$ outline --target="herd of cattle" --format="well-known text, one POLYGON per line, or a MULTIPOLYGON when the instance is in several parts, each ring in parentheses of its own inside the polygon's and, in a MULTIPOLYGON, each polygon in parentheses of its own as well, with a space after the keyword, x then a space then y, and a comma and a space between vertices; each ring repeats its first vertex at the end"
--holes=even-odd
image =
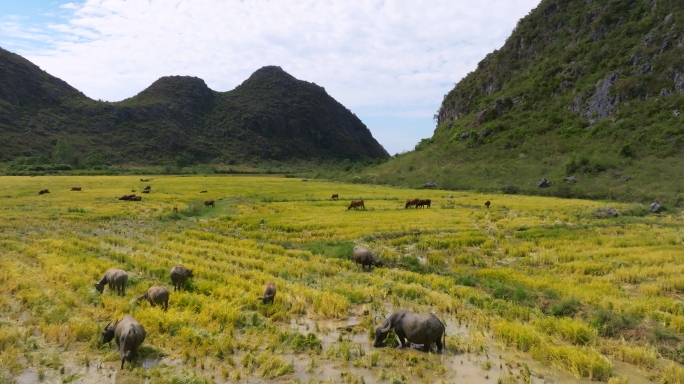
MULTIPOLYGON (((446 335, 446 326, 434 314, 422 315, 402 310, 394 313, 375 329, 374 347, 379 347, 392 329, 396 332, 401 344, 398 348, 406 347, 406 339, 414 344, 423 345, 426 351, 434 341, 440 353, 444 345, 443 341, 446 335)), ((102 332, 100 342, 108 343, 115 339, 121 358, 121 369, 123 369, 125 360, 131 361, 137 354, 138 349, 147 336, 144 327, 132 316, 126 315, 122 320, 107 324, 102 332)), ((108 270, 95 287, 98 292, 103 293, 105 285, 109 285, 109 289, 124 297, 129 274, 122 270, 113 268, 108 270)), ((166 311, 168 307, 170 293, 168 289, 162 286, 153 286, 136 301, 148 301, 152 307, 159 305, 166 311)), ((383 266, 381 261, 374 258, 369 250, 361 246, 354 246, 353 251, 353 261, 364 270, 383 266)), ((170 278, 175 291, 180 291, 188 277, 194 277, 192 270, 180 265, 171 269, 170 278)), ((265 283, 263 295, 256 298, 265 304, 273 303, 276 293, 275 282, 269 281, 265 283)), ((405 200, 404 208, 430 208, 432 200, 416 198, 405 200)), ((132 190, 133 194, 122 195, 118 200, 131 201, 141 201, 143 197, 135 195, 136 190, 132 190)), ((361 208, 365 210, 364 200, 352 200, 347 210, 361 208)), ((205 200, 204 207, 215 207, 215 200, 205 200)), ((147 185, 142 193, 151 193, 151 186, 147 185)), ((71 187, 71 191, 82 191, 82 187, 71 187)), ((339 194, 332 194, 332 200, 339 200, 339 194)), ((48 189, 42 189, 39 194, 51 193, 48 189)), ((491 201, 486 201, 485 205, 488 209, 491 201)), ((178 212, 178 208, 174 206, 173 213, 178 212)), ((142 183, 150 179, 140 179, 142 183)), ((205 189, 199 193, 208 193, 205 189)))
MULTIPOLYGON (((431 343, 435 343, 439 353, 445 345, 443 341, 446 336, 446 325, 433 314, 423 315, 401 310, 392 314, 375 329, 374 347, 380 347, 390 331, 394 329, 399 339, 401 344, 398 348, 406 347, 406 340, 414 344, 423 345, 423 350, 429 350, 431 343)), ((136 357, 139 348, 146 338, 145 328, 132 315, 126 315, 120 321, 110 322, 105 326, 101 334, 100 344, 109 343, 114 339, 120 354, 122 370, 126 360, 131 361, 136 357)), ((101 280, 93 285, 98 292, 103 293, 106 284, 110 291, 124 297, 129 274, 120 269, 112 268, 107 270, 101 280)), ((151 307, 160 306, 164 311, 168 311, 170 292, 165 286, 151 286, 145 294, 137 298, 137 302, 148 301, 151 307)), ((382 262, 374 258, 368 248, 356 245, 353 250, 353 261, 364 270, 383 266, 382 262)), ((192 270, 180 265, 171 268, 170 279, 174 287, 174 291, 181 291, 187 279, 194 276, 192 270)), ((263 294, 256 298, 264 304, 273 304, 277 291, 275 283, 267 280, 264 287, 263 294)))

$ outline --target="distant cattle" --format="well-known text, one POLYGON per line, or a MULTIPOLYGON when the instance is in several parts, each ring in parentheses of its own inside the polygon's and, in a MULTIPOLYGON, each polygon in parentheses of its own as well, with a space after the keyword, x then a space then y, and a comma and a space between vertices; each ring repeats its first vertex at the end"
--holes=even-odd
POLYGON ((419 200, 418 204, 416 204, 416 208, 421 208, 425 207, 430 208, 431 204, 431 200, 429 199, 421 199, 423 200, 419 200))
POLYGON ((134 193, 138 190, 133 189, 133 190, 130 191, 134 193))
POLYGON ((83 189, 80 187, 73 187, 72 186, 71 191, 80 191, 83 189))
POLYGON ((417 206, 420 201, 420 199, 418 198, 413 198, 415 199, 410 199, 406 200, 405 205, 405 209, 411 206, 413 206, 417 208, 417 206))
POLYGON ((489 200, 487 200, 484 205, 487 207, 485 208, 489 208, 491 204, 489 200))
POLYGON ((202 190, 204 191, 200 191, 200 193, 205 193, 209 192, 206 190, 202 190))
POLYGON ((136 194, 129 194, 127 195, 123 195, 123 196, 119 198, 119 200, 130 201, 141 201, 142 198, 139 196, 134 195, 136 194))
POLYGON ((176 213, 178 212, 178 208, 174 206, 173 208, 173 212, 176 213))
POLYGON ((141 201, 142 197, 140 196, 136 196, 129 199, 131 201, 141 201))
POLYGON ((143 182, 149 182, 149 179, 142 179, 141 177, 140 181, 143 182))
POLYGON ((51 192, 47 189, 43 189, 39 191, 39 193, 40 195, 48 193, 49 193, 51 192))
POLYGON ((339 199, 339 195, 337 194, 333 194, 332 196, 332 200, 337 200, 339 199))
POLYGON ((208 200, 204 202, 205 207, 209 207, 210 206, 215 207, 215 201, 213 200, 208 200))
POLYGON ((145 187, 144 190, 149 190, 147 191, 151 190, 151 185, 150 187, 149 185, 145 187))
POLYGON ((149 194, 150 192, 150 190, 143 190, 142 193, 144 193, 149 194))
POLYGON ((364 200, 352 200, 348 208, 349 211, 352 208, 357 209, 360 207, 364 209, 365 210, 364 200))

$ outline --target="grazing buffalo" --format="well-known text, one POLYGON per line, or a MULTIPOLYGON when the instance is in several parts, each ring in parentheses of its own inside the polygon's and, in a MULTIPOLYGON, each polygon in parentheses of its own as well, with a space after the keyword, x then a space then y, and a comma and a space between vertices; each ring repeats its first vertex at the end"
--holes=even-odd
POLYGON ((176 290, 180 291, 185 282, 188 277, 194 277, 192 270, 191 270, 179 265, 172 268, 170 276, 175 292, 176 290))
POLYGON ((213 200, 208 200, 204 202, 205 207, 209 207, 210 206, 215 207, 215 201, 213 200))
POLYGON ((146 334, 143 326, 130 315, 126 315, 121 321, 117 321, 114 325, 107 324, 102 333, 100 343, 108 343, 115 338, 118 347, 120 351, 121 359, 121 369, 123 369, 125 359, 131 361, 137 354, 138 349, 145 339, 146 334))
POLYGON ((138 301, 145 300, 149 302, 152 307, 159 305, 163 307, 164 311, 167 311, 168 308, 169 292, 167 288, 160 286, 151 286, 145 294, 141 296, 137 299, 138 301))
POLYGON ((200 191, 200 193, 205 193, 209 192, 206 190, 202 190, 204 191, 200 191))
POLYGON ((128 200, 131 201, 141 201, 142 199, 142 197, 140 196, 136 196, 132 197, 128 200))
POLYGON ((402 348, 406 346, 406 338, 411 343, 424 345, 424 350, 428 351, 431 343, 435 341, 438 352, 442 351, 446 334, 446 327, 435 315, 421 315, 405 310, 401 310, 394 313, 375 329, 375 336, 374 347, 380 347, 390 330, 393 328, 399 339, 401 344, 398 348, 402 348))
POLYGON ((489 208, 491 204, 489 200, 487 200, 484 205, 487 207, 485 208, 489 208))
POLYGON ((123 196, 119 198, 119 200, 132 201, 140 201, 141 199, 141 197, 134 194, 130 194, 126 195, 123 195, 123 196))
POLYGON ((151 190, 151 185, 150 187, 149 185, 145 187, 144 190, 149 190, 147 191, 151 190))
POLYGON ((377 260, 373 257, 368 249, 357 245, 353 249, 353 258, 355 263, 361 265, 364 271, 367 265, 369 270, 371 270, 373 265, 377 267, 382 267, 382 262, 379 260, 377 260))
POLYGON ((337 200, 339 199, 339 195, 337 194, 333 194, 332 196, 332 200, 337 200))
POLYGON ((348 208, 349 211, 351 208, 358 209, 358 207, 362 207, 365 211, 365 207, 364 202, 363 200, 352 200, 348 208))
POLYGON ((178 208, 174 206, 173 208, 173 212, 176 213, 178 213, 178 208))
POLYGON ((405 205, 405 209, 411 206, 413 206, 417 208, 417 206, 420 201, 420 199, 418 198, 413 198, 415 199, 410 199, 406 200, 405 205))
POLYGON ((71 191, 80 191, 83 189, 80 187, 73 187, 72 186, 71 191))
POLYGON ((143 190, 142 193, 148 194, 152 191, 149 190, 143 190))
POLYGON ((428 207, 426 208, 430 208, 431 204, 431 200, 429 199, 421 199, 416 206, 416 208, 422 208, 426 206, 428 207))
POLYGON ((141 177, 140 181, 143 182, 149 182, 149 179, 142 179, 141 177))
POLYGON ((265 304, 269 303, 273 303, 275 295, 276 295, 276 287, 274 282, 270 281, 269 281, 265 283, 264 291, 262 296, 258 297, 258 300, 260 300, 265 304))
POLYGON ((39 191, 39 194, 42 195, 48 193, 49 193, 51 192, 47 189, 43 189, 39 191))
POLYGON ((134 193, 138 191, 134 189, 130 191, 134 193))
POLYGON ((108 284, 110 291, 116 289, 118 294, 122 296, 125 294, 125 289, 128 278, 128 276, 126 272, 120 269, 110 268, 112 269, 108 269, 103 277, 99 282, 95 284, 95 287, 98 292, 103 293, 105 284, 108 284))

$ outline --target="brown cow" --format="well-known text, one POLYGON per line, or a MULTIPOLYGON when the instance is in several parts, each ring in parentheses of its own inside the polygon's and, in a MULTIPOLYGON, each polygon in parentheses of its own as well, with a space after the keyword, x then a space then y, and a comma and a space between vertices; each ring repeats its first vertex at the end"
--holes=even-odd
POLYGON ((149 182, 149 179, 142 179, 141 177, 140 181, 143 182, 149 182))
POLYGON ((173 208, 173 212, 176 213, 178 213, 178 208, 174 206, 173 208))
POLYGON ((348 208, 349 211, 351 208, 358 209, 358 207, 362 207, 365 210, 364 200, 352 200, 348 208))
POLYGON ((51 192, 47 189, 43 189, 39 191, 39 193, 40 195, 48 193, 49 193, 51 192))
POLYGON ((484 205, 487 207, 485 208, 489 208, 491 203, 489 202, 491 201, 487 200, 484 205))
POLYGON ((150 187, 149 185, 145 187, 144 190, 151 190, 151 185, 150 187))
POLYGON ((200 191, 200 193, 205 193, 209 192, 206 190, 202 190, 204 191, 200 191))
POLYGON ((215 201, 213 200, 208 200, 204 202, 205 207, 209 207, 210 206, 215 207, 215 201))
POLYGON ((417 209, 419 207, 422 208, 426 206, 428 207, 426 208, 430 208, 431 204, 431 200, 429 199, 422 199, 424 200, 420 200, 416 206, 417 209))
POLYGON ((420 199, 418 198, 413 198, 415 199, 410 199, 406 200, 405 205, 405 209, 411 206, 413 206, 417 208, 417 206, 420 201, 420 199))
POLYGON ((73 187, 72 186, 71 191, 80 191, 83 189, 80 187, 73 187))
POLYGON ((332 200, 338 200, 339 198, 338 194, 333 194, 332 196, 332 200))

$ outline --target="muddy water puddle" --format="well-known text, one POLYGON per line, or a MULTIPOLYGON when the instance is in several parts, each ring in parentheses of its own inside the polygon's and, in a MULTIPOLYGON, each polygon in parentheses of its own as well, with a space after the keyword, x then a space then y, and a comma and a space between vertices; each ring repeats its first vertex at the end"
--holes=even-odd
MULTIPOLYGON (((393 351, 390 339, 383 348, 374 348, 372 338, 369 333, 371 324, 365 316, 354 316, 347 319, 335 320, 314 320, 307 318, 294 319, 281 327, 285 330, 316 334, 322 345, 322 352, 306 354, 275 353, 281 360, 293 366, 294 373, 270 380, 258 377, 256 372, 249 374, 240 363, 247 352, 238 349, 231 357, 237 366, 227 366, 228 362, 208 359, 203 363, 191 366, 178 359, 166 356, 143 357, 136 365, 147 371, 161 367, 177 373, 193 372, 199 377, 218 383, 238 382, 233 373, 241 371, 240 383, 280 382, 325 383, 386 383, 395 381, 429 383, 468 383, 472 384, 499 383, 530 383, 535 384, 558 383, 589 384, 591 380, 574 378, 564 373, 542 365, 517 352, 501 349, 474 324, 462 323, 455 319, 444 319, 447 327, 447 351, 442 354, 428 352, 412 348, 393 351), (329 354, 344 345, 353 347, 355 355, 348 359, 329 354), (405 362, 419 362, 408 368, 405 362), (370 363, 372 354, 377 357, 376 362, 370 363)), ((14 378, 17 384, 42 383, 58 383, 67 380, 73 383, 134 384, 152 382, 139 378, 129 369, 119 370, 120 361, 103 362, 91 360, 90 367, 77 364, 74 358, 65 361, 63 374, 54 371, 40 373, 33 368, 29 368, 14 378)), ((629 379, 629 383, 640 384, 650 383, 639 370, 629 365, 614 362, 614 375, 629 379)))

